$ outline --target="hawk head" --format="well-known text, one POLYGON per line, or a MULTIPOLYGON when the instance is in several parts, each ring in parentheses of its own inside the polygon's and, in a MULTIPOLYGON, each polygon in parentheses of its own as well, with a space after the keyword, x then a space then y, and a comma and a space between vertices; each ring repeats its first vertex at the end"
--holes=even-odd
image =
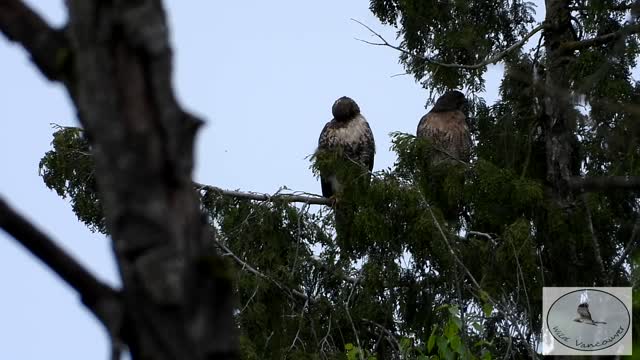
POLYGON ((443 112, 459 110, 464 112, 467 105, 467 101, 463 93, 454 89, 453 91, 448 91, 438 98, 433 108, 430 112, 443 112))
POLYGON ((348 97, 344 96, 335 101, 332 107, 332 113, 335 120, 341 122, 350 120, 360 113, 360 110, 358 106, 355 101, 348 97))

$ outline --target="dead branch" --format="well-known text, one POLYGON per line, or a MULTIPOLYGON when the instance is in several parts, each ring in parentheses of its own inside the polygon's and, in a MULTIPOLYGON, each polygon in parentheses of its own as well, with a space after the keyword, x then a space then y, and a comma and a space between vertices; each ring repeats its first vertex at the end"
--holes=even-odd
POLYGON ((615 263, 612 267, 613 271, 617 270, 624 262, 629 254, 638 246, 638 241, 640 230, 640 215, 636 220, 632 232, 631 236, 624 249, 623 252, 615 263))
POLYGON ((623 27, 617 31, 603 35, 599 36, 593 38, 580 41, 572 41, 563 43, 561 46, 562 51, 569 52, 578 50, 582 50, 591 47, 606 44, 628 35, 635 34, 640 32, 640 24, 635 24, 623 27))
POLYGON ((68 48, 67 40, 64 36, 62 31, 51 28, 40 16, 33 11, 20 0, 4 0, 0 2, 0 31, 10 40, 18 43, 24 47, 31 56, 31 60, 48 79, 53 81, 58 80, 62 80, 66 75, 64 72, 64 55, 68 54, 68 48))
POLYGON ((582 202, 585 209, 587 220, 588 227, 591 237, 591 241, 595 259, 601 273, 603 277, 603 281, 605 285, 610 286, 610 279, 607 275, 607 271, 605 269, 603 260, 601 255, 599 243, 593 224, 591 212, 587 201, 587 197, 584 192, 581 197, 582 202))
MULTIPOLYGON (((630 4, 628 5, 624 5, 608 6, 607 9, 609 11, 616 11, 620 12, 620 11, 624 12, 629 10, 633 8, 634 4, 630 4)), ((588 11, 592 9, 588 6, 569 6, 569 10, 572 11, 588 11)))
POLYGON ((99 280, 74 258, 61 248, 50 238, 13 209, 0 197, 0 228, 3 229, 30 252, 44 263, 79 294, 83 302, 104 325, 110 335, 114 354, 118 352, 120 347, 120 329, 123 318, 123 308, 118 291, 99 280))
POLYGON ((382 325, 378 323, 368 319, 364 318, 360 319, 364 322, 374 326, 384 333, 387 338, 392 345, 395 346, 398 351, 400 351, 401 347, 398 340, 394 333, 382 325))
POLYGON ((355 39, 370 45, 379 46, 386 46, 408 55, 412 57, 421 59, 427 62, 444 67, 453 68, 459 68, 472 70, 481 68, 488 65, 497 63, 505 57, 512 51, 524 45, 527 40, 544 28, 542 24, 533 29, 520 40, 510 46, 506 49, 490 57, 479 63, 468 65, 452 63, 443 63, 423 55, 414 53, 408 50, 390 43, 382 36, 371 28, 358 20, 352 18, 351 20, 359 24, 364 27, 381 41, 380 43, 372 42, 357 38, 355 39))
POLYGON ((215 192, 221 195, 250 200, 272 202, 298 202, 313 205, 333 205, 330 199, 313 194, 302 195, 296 194, 283 194, 279 193, 272 195, 254 192, 243 192, 235 190, 226 190, 218 187, 196 183, 194 183, 196 189, 215 192))
POLYGON ((242 270, 246 270, 255 275, 272 283, 281 290, 288 294, 291 298, 294 295, 303 299, 306 301, 314 301, 303 293, 297 290, 288 288, 276 280, 270 277, 256 269, 245 261, 239 257, 234 253, 226 246, 220 242, 214 240, 214 243, 224 251, 223 256, 231 256, 238 264, 242 266, 242 270))
POLYGON ((572 177, 568 179, 568 186, 574 190, 586 192, 620 189, 629 190, 640 190, 640 176, 596 176, 592 177, 572 177))
MULTIPOLYGON (((446 235, 435 215, 431 207, 422 194, 422 199, 426 205, 428 212, 429 212, 434 223, 443 240, 454 260, 464 271, 470 280, 473 288, 485 295, 489 303, 496 309, 506 316, 513 324, 517 324, 510 311, 502 306, 499 302, 495 300, 485 291, 482 288, 468 268, 456 253, 446 235)), ((532 359, 537 359, 537 355, 531 346, 527 346, 527 349, 532 359)), ((514 326, 519 336, 526 342, 526 338, 518 326, 514 326)))

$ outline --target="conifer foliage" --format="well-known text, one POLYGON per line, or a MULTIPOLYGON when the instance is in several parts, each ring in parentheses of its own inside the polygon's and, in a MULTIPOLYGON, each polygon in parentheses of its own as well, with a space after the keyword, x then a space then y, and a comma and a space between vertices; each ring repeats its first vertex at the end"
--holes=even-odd
MULTIPOLYGON (((537 357, 539 352, 542 286, 637 286, 640 233, 639 177, 640 173, 640 85, 631 74, 640 50, 637 34, 640 27, 631 11, 635 4, 624 0, 547 0, 545 10, 523 0, 470 1, 462 0, 371 0, 370 8, 383 24, 397 27, 399 37, 398 52, 401 62, 422 86, 436 93, 455 88, 467 90, 474 101, 470 117, 475 150, 471 161, 430 167, 427 158, 436 148, 410 134, 393 133, 394 167, 374 173, 367 189, 349 200, 355 204, 347 261, 338 261, 345 249, 336 244, 332 208, 280 200, 260 201, 234 196, 211 187, 195 184, 203 211, 216 234, 210 245, 223 255, 224 264, 204 259, 204 267, 231 266, 236 298, 235 320, 239 329, 242 359, 417 359, 456 358, 473 359, 537 357), (497 103, 488 105, 477 94, 484 89, 487 66, 496 62, 505 65, 497 103), (535 11, 545 11, 543 23, 534 22, 535 11), (454 221, 443 215, 455 210, 454 221), (533 39, 533 47, 523 45, 526 39, 533 39)), ((71 202, 75 214, 93 231, 107 233, 90 144, 80 129, 55 127, 53 147, 39 163, 44 184, 71 202)), ((316 172, 331 159, 311 165, 316 172)))

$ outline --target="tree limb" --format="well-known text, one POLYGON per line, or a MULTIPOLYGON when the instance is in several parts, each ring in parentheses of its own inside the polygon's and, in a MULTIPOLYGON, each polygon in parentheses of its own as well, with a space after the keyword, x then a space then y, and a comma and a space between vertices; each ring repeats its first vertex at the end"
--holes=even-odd
MULTIPOLYGON (((625 5, 607 6, 607 10, 610 11, 627 11, 633 8, 634 4, 628 4, 630 5, 625 5)), ((569 6, 569 10, 572 11, 587 11, 591 10, 591 7, 587 6, 569 6)))
POLYGON ((290 194, 283 194, 277 193, 273 195, 253 192, 244 192, 232 190, 227 190, 213 186, 196 183, 194 183, 196 189, 215 192, 221 194, 221 195, 250 200, 274 202, 278 201, 287 202, 297 202, 314 205, 332 205, 332 201, 330 199, 313 194, 306 195, 290 194))
POLYGON ((616 271, 624 262, 629 254, 638 246, 638 235, 640 232, 640 217, 638 217, 633 227, 631 236, 624 249, 618 260, 614 264, 612 267, 612 271, 616 271))
POLYGON ((452 63, 444 63, 437 61, 432 58, 419 54, 414 53, 408 50, 392 44, 390 43, 383 37, 368 26, 361 22, 352 18, 351 20, 359 24, 364 27, 379 39, 380 39, 381 43, 372 42, 361 39, 355 39, 367 44, 377 46, 386 46, 413 57, 418 58, 430 63, 444 67, 468 69, 472 70, 481 68, 488 65, 497 63, 505 57, 512 51, 524 45, 527 40, 544 28, 544 25, 539 25, 533 29, 520 40, 513 44, 503 51, 498 53, 491 57, 479 63, 468 65, 452 63))
POLYGON ((0 3, 0 32, 4 33, 7 38, 22 45, 31 56, 32 61, 47 78, 52 81, 64 79, 66 75, 63 69, 64 57, 69 54, 67 47, 67 40, 62 31, 51 28, 41 17, 20 0, 2 0, 0 3))
POLYGON ((626 36, 640 32, 640 23, 636 24, 623 27, 617 31, 603 35, 588 39, 580 41, 574 41, 566 42, 561 45, 561 50, 567 52, 586 49, 590 47, 607 44, 620 38, 626 36))
POLYGON ((586 194, 583 193, 581 197, 586 214, 588 227, 589 231, 591 235, 591 242, 595 260, 603 277, 602 282, 607 286, 611 286, 607 271, 605 269, 603 260, 601 254, 600 250, 599 241, 594 228, 592 218, 591 211, 588 203, 586 194))
POLYGON ((61 248, 51 239, 13 209, 0 197, 0 227, 13 237, 23 246, 52 270, 64 281, 79 293, 83 302, 105 326, 111 336, 112 341, 119 344, 120 326, 122 321, 123 309, 118 292, 98 279, 83 266, 61 248))
POLYGON ((594 177, 573 177, 569 178, 568 183, 569 187, 575 190, 586 192, 620 189, 625 190, 640 190, 640 176, 596 176, 594 177))
POLYGON ((307 301, 314 301, 314 300, 298 290, 290 288, 282 284, 276 280, 261 272, 243 260, 235 254, 226 246, 219 241, 213 240, 216 245, 221 248, 224 252, 221 256, 231 256, 240 266, 241 264, 243 270, 247 270, 253 274, 274 284, 278 288, 287 294, 293 299, 293 294, 294 295, 303 299, 307 301))

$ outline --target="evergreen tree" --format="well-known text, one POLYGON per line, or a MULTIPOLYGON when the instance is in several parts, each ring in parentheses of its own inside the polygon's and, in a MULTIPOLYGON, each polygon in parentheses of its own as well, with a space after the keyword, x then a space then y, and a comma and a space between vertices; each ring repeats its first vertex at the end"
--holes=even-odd
MULTIPOLYGON (((484 89, 487 65, 501 62, 505 68, 497 102, 491 105, 474 95, 472 131, 476 146, 473 161, 431 170, 427 161, 432 145, 409 134, 392 135, 397 160, 392 168, 375 173, 367 192, 357 199, 350 242, 351 263, 337 262, 340 251, 335 241, 331 208, 309 204, 327 204, 326 199, 280 194, 269 197, 221 190, 211 186, 197 184, 202 207, 217 235, 212 243, 235 267, 236 317, 243 359, 333 359, 374 357, 379 359, 476 358, 535 358, 540 340, 542 286, 633 286, 637 290, 640 169, 640 85, 630 76, 638 54, 638 24, 630 1, 546 0, 544 23, 535 23, 533 4, 523 1, 371 0, 371 11, 384 23, 398 28, 400 60, 421 85, 435 93, 461 87, 476 95, 484 89), (456 224, 444 221, 440 204, 445 201, 462 202, 456 224), (526 40, 541 37, 531 50, 523 46, 526 40), (433 182, 444 184, 434 191, 433 182)), ((56 128, 52 150, 43 157, 39 167, 46 185, 69 199, 78 218, 95 231, 108 233, 95 176, 90 144, 79 129, 56 128)), ((637 325, 634 336, 639 341, 637 325)))

